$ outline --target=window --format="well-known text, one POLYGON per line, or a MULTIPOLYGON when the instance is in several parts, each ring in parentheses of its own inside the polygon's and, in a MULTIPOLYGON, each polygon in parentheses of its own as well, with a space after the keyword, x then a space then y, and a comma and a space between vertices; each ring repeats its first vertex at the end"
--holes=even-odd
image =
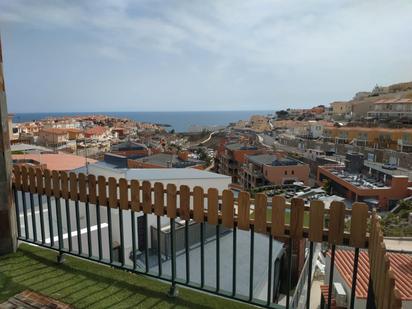
POLYGON ((284 174, 287 175, 287 171, 285 169, 284 174))
POLYGON ((291 174, 294 175, 294 170, 293 171, 292 169, 291 174))

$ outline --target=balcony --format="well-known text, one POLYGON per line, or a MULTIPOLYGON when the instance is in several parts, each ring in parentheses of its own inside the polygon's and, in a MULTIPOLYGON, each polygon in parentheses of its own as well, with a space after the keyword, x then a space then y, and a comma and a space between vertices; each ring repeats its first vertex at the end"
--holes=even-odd
MULTIPOLYGON (((116 301, 132 306, 154 306, 168 304, 205 308, 240 307, 240 303, 269 308, 300 308, 302 304, 310 305, 314 301, 311 290, 317 251, 326 245, 330 262, 327 271, 329 275, 322 287, 324 308, 333 308, 335 300, 333 286, 337 278, 334 274, 336 251, 343 249, 353 251, 353 260, 349 261, 353 274, 349 290, 355 296, 360 252, 369 252, 371 263, 368 296, 368 308, 388 308, 381 305, 388 301, 396 308, 401 308, 399 293, 395 286, 385 248, 381 246, 381 229, 376 214, 368 212, 367 204, 355 203, 350 211, 342 202, 333 202, 328 210, 321 201, 312 201, 310 206, 305 206, 302 199, 293 199, 290 205, 280 196, 273 197, 270 204, 265 194, 258 193, 252 200, 247 192, 240 192, 236 199, 231 191, 210 189, 205 193, 201 187, 190 188, 184 185, 179 187, 143 181, 108 178, 98 176, 51 171, 15 166, 13 172, 13 191, 19 240, 40 246, 33 248, 23 245, 16 255, 10 255, 0 259, 0 278, 11 282, 9 295, 22 289, 29 288, 80 307, 98 306, 107 302, 114 307, 116 301), (299 253, 299 248, 306 243, 308 255, 299 253), (50 250, 57 252, 57 263, 52 262, 53 256, 50 250), (304 265, 297 264, 298 256, 304 257, 304 265), (308 218, 309 226, 304 225, 304 218, 308 218), (368 219, 372 222, 368 233, 368 219), (50 281, 42 279, 50 274, 50 281), (182 292, 177 295, 178 285, 182 292)), ((355 298, 348 298, 348 308, 354 308, 355 298)))
POLYGON ((180 289, 179 298, 171 298, 167 296, 169 286, 165 283, 104 266, 71 256, 67 256, 64 265, 56 264, 56 253, 47 249, 21 244, 17 252, 0 258, 0 304, 6 301, 11 297, 26 290, 30 290, 52 298, 77 308, 153 308, 159 306, 166 308, 176 307, 195 308, 249 308, 248 305, 232 301, 187 289, 180 289))

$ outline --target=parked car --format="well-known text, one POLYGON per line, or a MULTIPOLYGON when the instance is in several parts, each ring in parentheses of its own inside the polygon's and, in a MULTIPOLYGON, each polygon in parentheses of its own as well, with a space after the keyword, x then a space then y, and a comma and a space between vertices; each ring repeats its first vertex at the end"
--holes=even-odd
POLYGON ((385 164, 381 167, 384 169, 393 170, 397 170, 397 165, 393 164, 385 164))

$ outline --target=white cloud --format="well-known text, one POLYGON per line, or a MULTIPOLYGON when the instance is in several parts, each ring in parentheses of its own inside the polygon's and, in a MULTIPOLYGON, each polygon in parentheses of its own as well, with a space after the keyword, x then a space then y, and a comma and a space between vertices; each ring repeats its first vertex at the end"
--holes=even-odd
MULTIPOLYGON (((109 61, 125 63, 144 58, 148 67, 164 65, 176 71, 160 72, 168 77, 164 83, 193 85, 192 97, 199 96, 198 90, 206 89, 222 95, 222 100, 252 97, 259 90, 267 103, 279 94, 286 103, 310 100, 315 104, 326 103, 330 99, 348 98, 356 91, 368 89, 376 83, 390 83, 412 78, 412 42, 409 38, 412 31, 412 1, 354 0, 331 1, 327 0, 213 0, 166 0, 90 0, 86 1, 40 0, 0 1, 0 24, 10 28, 22 26, 44 32, 56 30, 64 35, 66 30, 84 36, 87 40, 71 40, 71 44, 77 44, 76 49, 104 57, 109 61)), ((151 71, 139 71, 148 81, 151 71)), ((160 77, 156 76, 151 82, 154 89, 160 77)), ((169 85, 167 91, 173 92, 173 87, 169 85)))
POLYGON ((383 39, 387 42, 380 48, 387 49, 398 41, 400 36, 406 36, 412 29, 412 23, 404 23, 411 15, 412 3, 403 1, 292 1, 266 0, 258 1, 240 0, 235 2, 228 0, 204 1, 171 1, 167 3, 155 1, 116 1, 112 0, 100 1, 36 1, 16 0, 0 4, 0 20, 5 23, 12 22, 28 23, 35 27, 62 27, 73 28, 92 33, 97 45, 107 44, 111 50, 148 49, 164 52, 183 52, 190 46, 223 57, 228 57, 263 65, 294 64, 301 65, 308 61, 319 61, 335 56, 341 57, 349 50, 364 52, 363 43, 372 48, 377 48, 383 39))

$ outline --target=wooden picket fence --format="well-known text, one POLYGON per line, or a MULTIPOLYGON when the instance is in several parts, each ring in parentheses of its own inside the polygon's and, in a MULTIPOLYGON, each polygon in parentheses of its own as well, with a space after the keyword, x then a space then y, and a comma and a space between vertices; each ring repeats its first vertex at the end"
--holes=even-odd
POLYGON ((371 217, 371 227, 369 249, 370 275, 374 292, 376 309, 385 308, 397 309, 402 307, 401 295, 395 284, 395 279, 394 272, 391 270, 389 256, 387 253, 383 237, 383 233, 378 216, 374 211, 371 217))
POLYGON ((197 185, 192 189, 183 184, 178 188, 173 184, 152 183, 148 181, 128 180, 109 177, 62 172, 17 165, 13 169, 13 190, 44 196, 93 204, 114 209, 128 210, 174 219, 178 217, 183 220, 191 219, 198 223, 205 223, 244 230, 252 230, 257 233, 268 235, 275 239, 286 241, 306 239, 312 242, 326 242, 334 248, 341 245, 358 249, 367 247, 369 251, 371 285, 374 293, 374 301, 377 308, 401 308, 400 294, 395 285, 395 279, 384 244, 382 231, 378 217, 375 212, 369 213, 367 204, 355 202, 351 209, 346 209, 343 202, 333 201, 328 210, 322 201, 311 201, 310 206, 304 204, 303 199, 297 198, 292 199, 290 204, 281 196, 273 196, 270 201, 264 193, 258 193, 253 200, 248 192, 240 192, 236 198, 231 190, 218 191, 212 187, 206 191, 197 185), (345 227, 345 219, 350 215, 350 227, 345 227), (368 222, 370 222, 370 229, 368 232, 368 222), (305 217, 308 224, 304 225, 305 217))
POLYGON ((174 184, 164 185, 158 182, 152 185, 149 181, 128 180, 109 177, 70 173, 38 169, 24 166, 13 166, 13 185, 17 190, 45 195, 50 197, 61 198, 105 206, 125 210, 129 210, 173 218, 179 217, 184 220, 193 219, 197 223, 206 222, 213 225, 220 224, 227 228, 237 227, 242 230, 249 230, 253 228, 255 232, 270 235, 277 238, 307 239, 314 242, 327 242, 333 245, 344 245, 359 248, 366 248, 368 244, 367 221, 369 216, 367 204, 361 203, 354 203, 351 210, 345 208, 345 203, 337 201, 331 203, 330 209, 326 209, 323 201, 312 201, 310 207, 304 205, 303 199, 293 198, 290 204, 281 196, 275 196, 271 198, 271 216, 267 218, 268 199, 264 193, 257 193, 255 199, 251 199, 248 192, 240 192, 236 199, 231 190, 223 190, 220 195, 217 189, 209 188, 206 193, 202 187, 197 186, 192 189, 185 185, 180 186, 178 191, 174 184), (348 215, 352 217, 350 229, 345 231, 345 219, 348 215), (290 222, 285 221, 285 211, 290 211, 290 222), (304 226, 305 211, 309 219, 309 226, 304 226), (328 227, 324 225, 325 218, 329 221, 328 227))

